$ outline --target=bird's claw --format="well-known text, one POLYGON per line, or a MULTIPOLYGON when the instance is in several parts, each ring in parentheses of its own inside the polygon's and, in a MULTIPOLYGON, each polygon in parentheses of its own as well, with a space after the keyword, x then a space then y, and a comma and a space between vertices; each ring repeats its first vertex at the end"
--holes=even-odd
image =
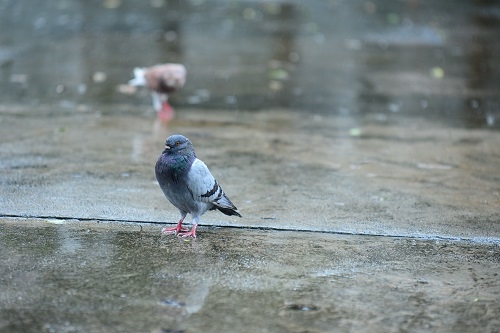
POLYGON ((188 229, 183 227, 179 227, 177 226, 175 227, 167 228, 163 228, 162 231, 163 234, 172 234, 179 235, 183 232, 189 231, 188 230, 188 229))
POLYGON ((178 233, 177 236, 179 236, 183 238, 192 237, 192 238, 196 238, 196 233, 191 230, 192 231, 178 233))

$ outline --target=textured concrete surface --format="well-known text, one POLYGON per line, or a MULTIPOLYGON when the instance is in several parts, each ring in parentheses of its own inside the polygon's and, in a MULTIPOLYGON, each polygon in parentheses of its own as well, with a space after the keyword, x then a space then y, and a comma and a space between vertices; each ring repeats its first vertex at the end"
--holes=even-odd
POLYGON ((500 255, 498 246, 458 241, 428 240, 371 236, 349 236, 324 233, 201 228, 200 236, 195 242, 160 235, 156 226, 145 225, 30 219, 5 219, 0 220, 2 248, 0 254, 0 326, 2 332, 386 332, 390 331, 429 332, 497 332, 499 327, 500 297, 500 255))
POLYGON ((154 175, 154 164, 163 148, 165 138, 172 133, 182 133, 192 140, 199 158, 205 161, 237 207, 244 212, 244 218, 230 218, 208 212, 202 219, 202 223, 214 225, 233 225, 298 230, 319 230, 360 234, 461 238, 497 241, 500 234, 497 211, 500 204, 500 182, 498 175, 500 133, 495 131, 461 129, 412 118, 404 118, 395 123, 370 117, 356 118, 298 113, 284 110, 270 110, 259 112, 206 112, 187 109, 182 110, 169 128, 163 127, 149 117, 127 107, 91 112, 78 112, 48 107, 34 111, 22 109, 2 116, 2 144, 0 148, 2 187, 0 213, 6 216, 36 216, 152 222, 175 222, 178 214, 160 193, 154 175))
POLYGON ((367 118, 357 123, 360 135, 350 135, 349 119, 272 110, 259 113, 214 112, 207 115, 194 110, 183 110, 168 129, 155 124, 153 119, 125 108, 108 113, 71 113, 52 108, 38 109, 36 114, 22 109, 2 115, 0 227, 0 330, 7 332, 222 332, 385 332, 390 331, 495 332, 499 326, 500 300, 500 244, 498 216, 498 175, 500 134, 492 131, 456 129, 424 122, 389 124, 367 118), (176 222, 177 212, 164 198, 154 178, 153 167, 166 135, 175 132, 185 133, 194 143, 199 156, 207 163, 244 216, 240 220, 211 211, 203 216, 198 238, 193 241, 159 234, 164 224, 176 222))

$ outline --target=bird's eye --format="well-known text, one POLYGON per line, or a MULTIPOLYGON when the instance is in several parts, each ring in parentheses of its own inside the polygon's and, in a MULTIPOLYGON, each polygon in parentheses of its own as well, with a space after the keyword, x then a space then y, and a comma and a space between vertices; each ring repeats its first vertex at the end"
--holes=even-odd
POLYGON ((180 141, 176 141, 175 144, 175 146, 179 146, 180 145, 180 141))

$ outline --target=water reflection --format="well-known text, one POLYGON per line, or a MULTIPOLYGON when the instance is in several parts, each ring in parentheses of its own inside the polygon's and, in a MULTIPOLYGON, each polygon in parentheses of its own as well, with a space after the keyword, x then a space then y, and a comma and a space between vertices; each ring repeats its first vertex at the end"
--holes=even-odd
POLYGON ((495 54, 495 45, 497 41, 494 31, 499 18, 492 15, 489 10, 492 3, 489 1, 476 1, 476 5, 471 14, 472 23, 476 28, 468 39, 467 52, 468 68, 466 72, 468 77, 467 84, 467 97, 464 102, 463 113, 469 126, 480 126, 485 123, 490 126, 494 126, 500 113, 496 112, 500 106, 499 101, 492 96, 497 89, 498 85, 498 77, 495 77, 493 61, 495 54))
POLYGON ((3 0, 0 5, 0 73, 0 96, 4 103, 59 103, 67 108, 84 109, 101 104, 122 104, 146 107, 150 104, 145 92, 139 98, 118 92, 117 87, 130 79, 133 67, 168 62, 184 63, 188 69, 189 82, 180 94, 172 98, 173 107, 252 109, 287 107, 305 111, 347 114, 354 116, 367 113, 385 114, 394 118, 398 114, 438 117, 444 121, 457 125, 498 127, 497 117, 499 100, 494 85, 500 75, 491 62, 498 57, 498 48, 494 42, 499 30, 497 4, 480 1, 473 4, 463 0, 451 7, 430 1, 348 1, 310 1, 306 4, 298 1, 176 1, 172 0, 136 1, 107 0, 98 2, 3 0))

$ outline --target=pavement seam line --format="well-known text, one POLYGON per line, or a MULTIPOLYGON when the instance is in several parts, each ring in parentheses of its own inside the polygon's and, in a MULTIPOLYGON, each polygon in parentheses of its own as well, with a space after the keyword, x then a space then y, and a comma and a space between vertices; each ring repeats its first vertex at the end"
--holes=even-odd
MULTIPOLYGON (((463 242, 486 244, 493 244, 500 245, 500 238, 492 237, 473 237, 471 238, 455 236, 437 235, 425 235, 419 234, 413 235, 391 234, 365 233, 334 230, 325 230, 303 229, 254 226, 228 225, 206 224, 200 224, 200 226, 206 227, 256 230, 286 232, 302 232, 339 235, 356 236, 362 236, 381 237, 422 240, 437 240, 463 242)), ((30 215, 2 214, 0 218, 14 218, 37 219, 73 220, 82 221, 92 221, 104 223, 127 223, 150 224, 174 224, 166 222, 133 220, 100 218, 80 217, 58 216, 30 215)))

